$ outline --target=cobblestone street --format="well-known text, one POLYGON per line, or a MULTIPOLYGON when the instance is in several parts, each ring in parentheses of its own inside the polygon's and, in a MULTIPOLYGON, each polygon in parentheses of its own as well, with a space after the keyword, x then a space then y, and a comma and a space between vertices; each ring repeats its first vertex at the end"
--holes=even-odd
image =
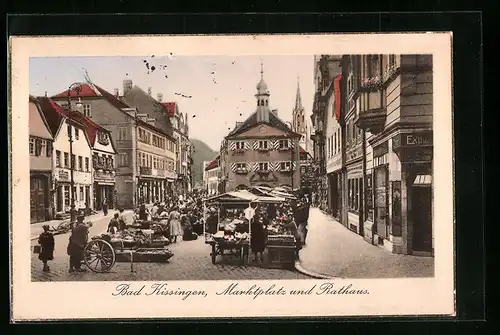
POLYGON ((309 220, 309 230, 307 238, 307 245, 300 251, 300 263, 303 268, 314 273, 322 274, 333 277, 350 278, 390 278, 413 277, 434 277, 434 257, 425 257, 393 254, 386 250, 365 242, 361 236, 352 232, 331 217, 323 213, 317 208, 311 208, 309 220))
MULTIPOLYGON (((210 255, 211 247, 204 243, 204 238, 200 237, 195 241, 181 241, 176 244, 169 246, 174 255, 167 263, 134 263, 132 273, 130 263, 117 262, 109 273, 94 273, 90 271, 83 273, 68 273, 68 267, 69 257, 66 253, 66 247, 68 242, 69 234, 55 236, 56 241, 55 260, 49 263, 51 271, 47 273, 42 271, 42 265, 36 254, 32 254, 32 261, 31 265, 32 281, 151 281, 174 280, 240 280, 295 279, 312 279, 298 272, 282 269, 267 269, 251 264, 244 266, 236 265, 236 260, 228 257, 222 263, 219 255, 217 264, 212 265, 210 255)), ((110 216, 94 221, 94 225, 91 229, 91 236, 99 234, 105 230, 110 216)), ((131 214, 127 214, 127 220, 131 219, 131 214)), ((32 246, 37 243, 33 240, 32 246)))

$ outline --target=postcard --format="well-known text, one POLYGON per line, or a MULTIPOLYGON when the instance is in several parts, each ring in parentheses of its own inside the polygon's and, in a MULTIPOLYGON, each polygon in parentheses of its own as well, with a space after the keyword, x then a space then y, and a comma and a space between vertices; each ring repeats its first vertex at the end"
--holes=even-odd
POLYGON ((395 316, 455 315, 453 163, 452 128, 451 33, 303 35, 11 37, 11 93, 10 116, 11 174, 11 296, 13 321, 84 319, 101 319, 395 316))

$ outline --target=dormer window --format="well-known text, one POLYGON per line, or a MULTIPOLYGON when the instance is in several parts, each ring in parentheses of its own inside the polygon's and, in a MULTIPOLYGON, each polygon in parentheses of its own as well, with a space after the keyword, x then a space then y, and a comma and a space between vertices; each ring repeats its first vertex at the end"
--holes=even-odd
POLYGON ((89 104, 83 104, 83 114, 87 117, 91 118, 92 116, 91 105, 89 104))

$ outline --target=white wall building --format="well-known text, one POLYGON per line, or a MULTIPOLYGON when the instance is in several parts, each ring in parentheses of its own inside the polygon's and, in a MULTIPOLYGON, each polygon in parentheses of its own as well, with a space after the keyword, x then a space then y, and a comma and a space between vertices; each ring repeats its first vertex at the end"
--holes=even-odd
MULTIPOLYGON (((50 126, 57 130, 54 136, 53 162, 52 179, 54 182, 54 199, 55 209, 57 213, 64 212, 69 212, 71 208, 71 173, 70 164, 73 164, 73 172, 75 203, 76 210, 85 209, 87 203, 90 208, 93 208, 93 202, 92 167, 91 163, 92 153, 92 146, 85 130, 85 126, 74 121, 69 121, 67 116, 68 114, 63 108, 52 100, 46 97, 38 98, 42 111, 50 126), (69 132, 72 132, 73 138, 73 157, 70 156, 70 151, 69 132)), ((74 115, 79 112, 73 112, 74 115)))

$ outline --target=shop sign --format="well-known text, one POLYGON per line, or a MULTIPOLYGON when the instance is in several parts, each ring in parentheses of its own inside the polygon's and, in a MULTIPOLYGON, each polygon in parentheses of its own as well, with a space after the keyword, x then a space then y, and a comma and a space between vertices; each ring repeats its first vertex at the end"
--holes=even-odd
POLYGON ((69 181, 69 174, 68 172, 63 170, 59 170, 58 173, 58 177, 60 181, 69 181))
POLYGON ((428 131, 429 132, 421 132, 405 134, 399 134, 392 138, 393 144, 393 149, 396 149, 404 147, 424 147, 433 145, 433 139, 432 132, 428 131))
POLYGON ((374 148, 373 149, 373 156, 376 157, 382 156, 389 152, 388 147, 388 143, 387 141, 374 148))

